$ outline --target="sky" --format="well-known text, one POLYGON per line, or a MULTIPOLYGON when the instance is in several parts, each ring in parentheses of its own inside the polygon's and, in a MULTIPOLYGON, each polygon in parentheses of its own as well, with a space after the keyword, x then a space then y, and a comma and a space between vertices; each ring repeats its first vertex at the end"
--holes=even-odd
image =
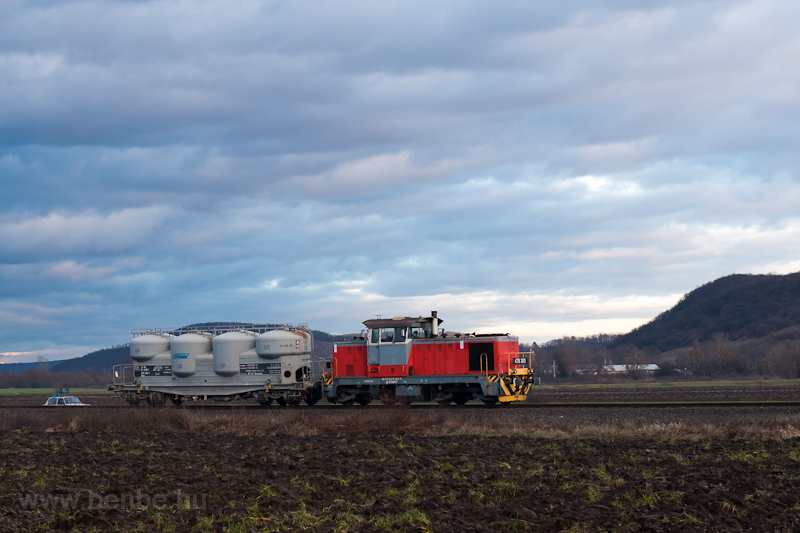
POLYGON ((654 318, 698 286, 731 273, 788 273, 800 271, 800 3, 789 1, 503 1, 288 1, 214 0, 136 1, 6 0, 0 10, 0 362, 59 360, 130 341, 132 329, 175 327, 209 321, 306 324, 331 333, 359 332, 366 318, 439 314, 449 331, 510 332, 526 342, 599 333, 623 333, 654 318))

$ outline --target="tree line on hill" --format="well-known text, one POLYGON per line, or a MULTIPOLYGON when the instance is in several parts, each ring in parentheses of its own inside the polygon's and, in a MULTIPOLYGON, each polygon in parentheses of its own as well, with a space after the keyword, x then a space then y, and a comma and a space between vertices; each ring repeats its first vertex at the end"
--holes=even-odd
POLYGON ((745 344, 732 341, 727 333, 717 332, 708 340, 703 342, 696 339, 688 346, 664 354, 651 347, 643 349, 631 344, 615 346, 613 342, 605 343, 595 341, 600 336, 586 337, 567 337, 547 342, 541 346, 521 346, 521 350, 535 349, 535 362, 541 375, 553 375, 566 378, 595 367, 598 373, 606 365, 628 365, 634 367, 648 363, 659 364, 659 370, 655 372, 655 376, 668 376, 683 373, 710 378, 719 376, 754 375, 777 377, 789 379, 800 378, 800 340, 790 340, 760 344, 760 349, 755 349, 745 344))
POLYGON ((105 372, 95 369, 85 370, 77 372, 55 372, 45 367, 41 367, 15 372, 5 372, 0 375, 0 388, 103 388, 111 382, 109 372, 105 372))
POLYGON ((659 353, 688 346, 696 341, 703 342, 711 341, 715 334, 726 334, 731 341, 769 337, 800 324, 800 273, 783 275, 746 275, 738 274, 727 276, 701 286, 687 294, 672 308, 662 313, 652 320, 626 334, 616 337, 610 346, 614 347, 629 344, 642 348, 655 348, 659 353))

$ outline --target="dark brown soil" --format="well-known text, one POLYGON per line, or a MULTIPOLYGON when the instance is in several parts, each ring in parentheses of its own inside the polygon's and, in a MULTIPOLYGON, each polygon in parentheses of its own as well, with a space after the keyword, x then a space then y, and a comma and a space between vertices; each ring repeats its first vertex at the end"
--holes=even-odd
MULTIPOLYGON (((13 531, 397 531, 800 531, 800 408, 790 406, 645 408, 477 408, 433 410, 362 408, 325 410, 276 408, 226 412, 176 409, 0 409, 0 532, 13 531)), ((93 405, 125 405, 106 392, 78 395, 93 405)), ((687 401, 661 396, 674 390, 633 389, 638 394, 650 392, 649 401, 687 401)), ((600 391, 594 401, 621 401, 627 390, 618 388, 609 393, 600 391)), ((37 395, 18 395, 12 405, 38 405, 45 400, 37 395)), ((794 387, 774 387, 773 394, 793 394, 794 387)), ((588 389, 575 392, 583 402, 596 393, 588 389)))
POLYGON ((466 436, 446 437, 395 436, 263 437, 191 434, 145 435, 132 433, 7 431, 0 434, 0 530, 5 531, 184 531, 449 531, 791 531, 800 528, 800 445, 799 439, 669 441, 466 436))
POLYGON ((533 402, 545 403, 596 402, 694 402, 769 401, 800 401, 800 385, 790 385, 772 386, 759 381, 759 384, 750 386, 719 386, 711 385, 677 386, 651 387, 616 387, 612 386, 595 388, 565 387, 533 389, 529 399, 533 402))

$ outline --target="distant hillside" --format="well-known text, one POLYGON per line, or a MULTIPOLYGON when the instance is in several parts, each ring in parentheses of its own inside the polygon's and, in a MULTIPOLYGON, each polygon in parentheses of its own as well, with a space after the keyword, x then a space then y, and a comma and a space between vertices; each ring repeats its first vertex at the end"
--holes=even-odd
POLYGON ((121 346, 119 347, 102 349, 85 355, 81 357, 67 360, 54 362, 50 369, 53 372, 73 372, 100 371, 110 374, 114 365, 121 364, 130 364, 131 360, 129 354, 130 351, 128 346, 121 346))
POLYGON ((8 363, 0 364, 0 374, 7 372, 18 372, 42 368, 49 369, 55 364, 62 362, 60 361, 46 361, 42 362, 16 363, 8 363))
POLYGON ((695 340, 705 342, 718 332, 727 334, 733 341, 771 337, 785 329, 793 338, 797 331, 791 327, 800 324, 800 273, 784 275, 730 275, 704 285, 685 295, 677 305, 661 314, 650 322, 614 340, 610 347, 633 345, 641 349, 654 348, 660 352, 691 345, 695 340))

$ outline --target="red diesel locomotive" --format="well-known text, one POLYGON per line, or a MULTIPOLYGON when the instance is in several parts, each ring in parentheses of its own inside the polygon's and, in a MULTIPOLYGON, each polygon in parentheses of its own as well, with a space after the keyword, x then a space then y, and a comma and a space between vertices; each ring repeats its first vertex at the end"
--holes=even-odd
POLYGON ((334 343, 331 372, 324 376, 327 401, 348 405, 356 402, 364 406, 374 400, 379 400, 386 404, 434 401, 444 405, 453 402, 460 405, 477 398, 487 404, 506 403, 525 400, 532 385, 540 382, 532 373, 532 352, 520 353, 518 338, 507 334, 454 334, 449 336, 438 328, 442 321, 434 310, 429 317, 402 317, 367 320, 363 322, 367 329, 362 336, 334 343))

